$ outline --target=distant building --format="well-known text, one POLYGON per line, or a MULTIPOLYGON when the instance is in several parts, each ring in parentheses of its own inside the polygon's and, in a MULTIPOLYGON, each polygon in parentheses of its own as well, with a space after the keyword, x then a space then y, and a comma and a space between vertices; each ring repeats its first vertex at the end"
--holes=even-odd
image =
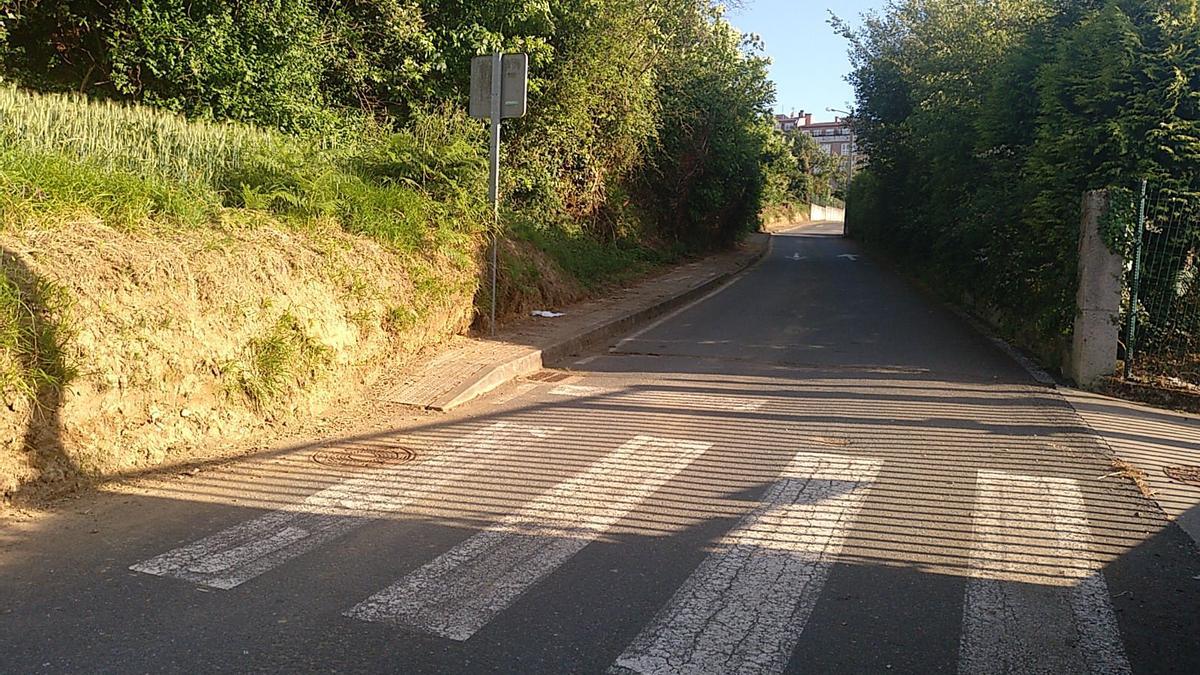
POLYGON ((798 131, 815 139, 824 152, 833 156, 846 158, 852 156, 856 167, 865 160, 853 142, 852 132, 848 120, 836 116, 832 122, 813 122, 811 113, 800 112, 789 115, 775 114, 775 129, 784 133, 798 131))
POLYGON ((775 115, 775 129, 784 132, 789 132, 793 131, 799 127, 812 123, 812 114, 801 111, 798 115, 793 114, 792 116, 779 114, 775 115))

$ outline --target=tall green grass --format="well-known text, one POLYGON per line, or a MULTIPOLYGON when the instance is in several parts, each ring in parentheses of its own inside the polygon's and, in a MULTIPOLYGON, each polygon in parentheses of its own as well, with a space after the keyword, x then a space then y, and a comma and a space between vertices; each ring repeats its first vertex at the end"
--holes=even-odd
POLYGON ((350 232, 371 237, 406 251, 446 246, 463 249, 485 221, 486 175, 480 126, 449 108, 418 114, 410 127, 394 133, 368 125, 333 139, 297 137, 244 125, 194 121, 150 108, 59 94, 37 94, 0 84, 0 219, 10 224, 30 214, 80 210, 90 211, 112 225, 130 227, 148 220, 194 226, 214 222, 221 208, 264 211, 301 226, 316 220, 333 220, 350 232))
POLYGON ((46 280, 37 278, 8 259, 0 270, 0 355, 0 395, 19 396, 36 405, 44 405, 78 374, 65 355, 65 346, 71 336, 71 330, 64 322, 71 300, 62 288, 46 280))
POLYGON ((652 247, 632 237, 622 237, 610 242, 603 242, 584 230, 579 223, 546 218, 536 219, 516 217, 511 226, 511 233, 516 237, 529 242, 549 256, 556 264, 588 289, 595 290, 607 285, 624 283, 663 265, 677 262, 688 253, 683 246, 667 247, 652 247))
POLYGON ((150 175, 180 182, 213 185, 226 173, 241 166, 246 156, 256 148, 286 143, 287 139, 280 134, 243 125, 190 121, 180 116, 144 107, 108 101, 91 101, 81 96, 58 94, 36 94, 3 84, 0 88, 0 143, 36 154, 61 154, 103 168, 127 171, 140 175, 150 175))
POLYGON ((320 374, 331 358, 331 350, 310 337, 294 314, 284 312, 266 334, 250 342, 244 359, 227 366, 238 389, 256 409, 262 411, 293 389, 301 389, 320 374))

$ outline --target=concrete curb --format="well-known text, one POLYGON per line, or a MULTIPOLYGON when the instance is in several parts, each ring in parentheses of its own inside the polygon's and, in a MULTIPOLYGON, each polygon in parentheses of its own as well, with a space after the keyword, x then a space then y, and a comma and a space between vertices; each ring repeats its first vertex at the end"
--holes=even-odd
POLYGON ((660 317, 724 285, 762 260, 772 248, 772 241, 769 235, 766 244, 737 268, 722 273, 671 297, 665 298, 653 305, 639 309, 591 327, 582 332, 540 349, 531 346, 528 352, 494 364, 478 373, 475 377, 444 394, 426 408, 438 411, 450 411, 515 379, 536 373, 548 364, 559 362, 571 356, 595 347, 607 340, 660 317))

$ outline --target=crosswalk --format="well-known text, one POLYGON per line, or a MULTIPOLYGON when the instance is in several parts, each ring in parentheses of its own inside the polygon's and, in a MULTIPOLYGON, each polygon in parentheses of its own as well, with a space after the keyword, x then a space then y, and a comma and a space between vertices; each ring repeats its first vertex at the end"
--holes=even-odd
POLYGON ((583 548, 708 449, 708 444, 638 435, 593 466, 561 484, 497 525, 480 533, 349 611, 346 616, 365 620, 401 623, 455 640, 467 640, 511 602, 583 548))
MULTIPOLYGON (((831 573, 886 462, 863 454, 799 450, 736 525, 714 543, 704 559, 614 659, 611 673, 780 673, 789 665, 831 573)), ((965 675, 998 672, 1061 672, 1124 673, 1130 671, 1078 483, 1071 479, 982 470, 976 472, 972 528, 959 648, 959 671, 965 675)), ((414 570, 399 570, 397 581, 345 608, 343 616, 465 642, 503 615, 515 602, 662 490, 714 447, 708 441, 637 433, 480 531, 414 570)), ((414 464, 369 471, 314 493, 292 507, 269 513, 130 566, 133 571, 180 579, 211 588, 233 589, 377 518, 409 508, 499 461, 506 451, 552 447, 561 428, 498 422, 481 427, 444 450, 414 464)), ((737 406, 732 401, 699 401, 701 405, 737 406)))
POLYGON ((992 471, 980 471, 977 477, 977 493, 973 517, 974 545, 964 600, 965 607, 960 649, 960 672, 969 675, 999 672, 1042 672, 1049 673, 1098 672, 1119 674, 1131 672, 1121 644, 1105 580, 1092 553, 1084 500, 1075 481, 1067 479, 992 471))
POLYGON ((785 667, 811 613, 856 512, 879 469, 880 462, 816 454, 798 453, 756 509, 744 517, 617 660, 616 667, 639 673, 667 673, 780 672, 785 667))
POLYGON ((175 577, 218 589, 231 589, 388 513, 393 513, 437 494, 444 488, 475 473, 503 450, 551 437, 560 429, 543 427, 519 427, 504 420, 468 434, 445 452, 416 465, 377 469, 314 493, 293 508, 275 511, 132 566, 132 570, 160 576, 175 577))

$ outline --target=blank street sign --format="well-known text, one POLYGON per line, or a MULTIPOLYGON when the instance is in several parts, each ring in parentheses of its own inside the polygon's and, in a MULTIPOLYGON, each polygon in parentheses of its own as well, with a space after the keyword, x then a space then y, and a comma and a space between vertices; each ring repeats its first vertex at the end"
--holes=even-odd
MULTIPOLYGON (((526 115, 527 99, 528 55, 523 53, 502 55, 501 118, 517 118, 526 115)), ((474 118, 489 119, 491 114, 491 85, 492 55, 473 57, 471 64, 471 76, 469 114, 474 118)))

